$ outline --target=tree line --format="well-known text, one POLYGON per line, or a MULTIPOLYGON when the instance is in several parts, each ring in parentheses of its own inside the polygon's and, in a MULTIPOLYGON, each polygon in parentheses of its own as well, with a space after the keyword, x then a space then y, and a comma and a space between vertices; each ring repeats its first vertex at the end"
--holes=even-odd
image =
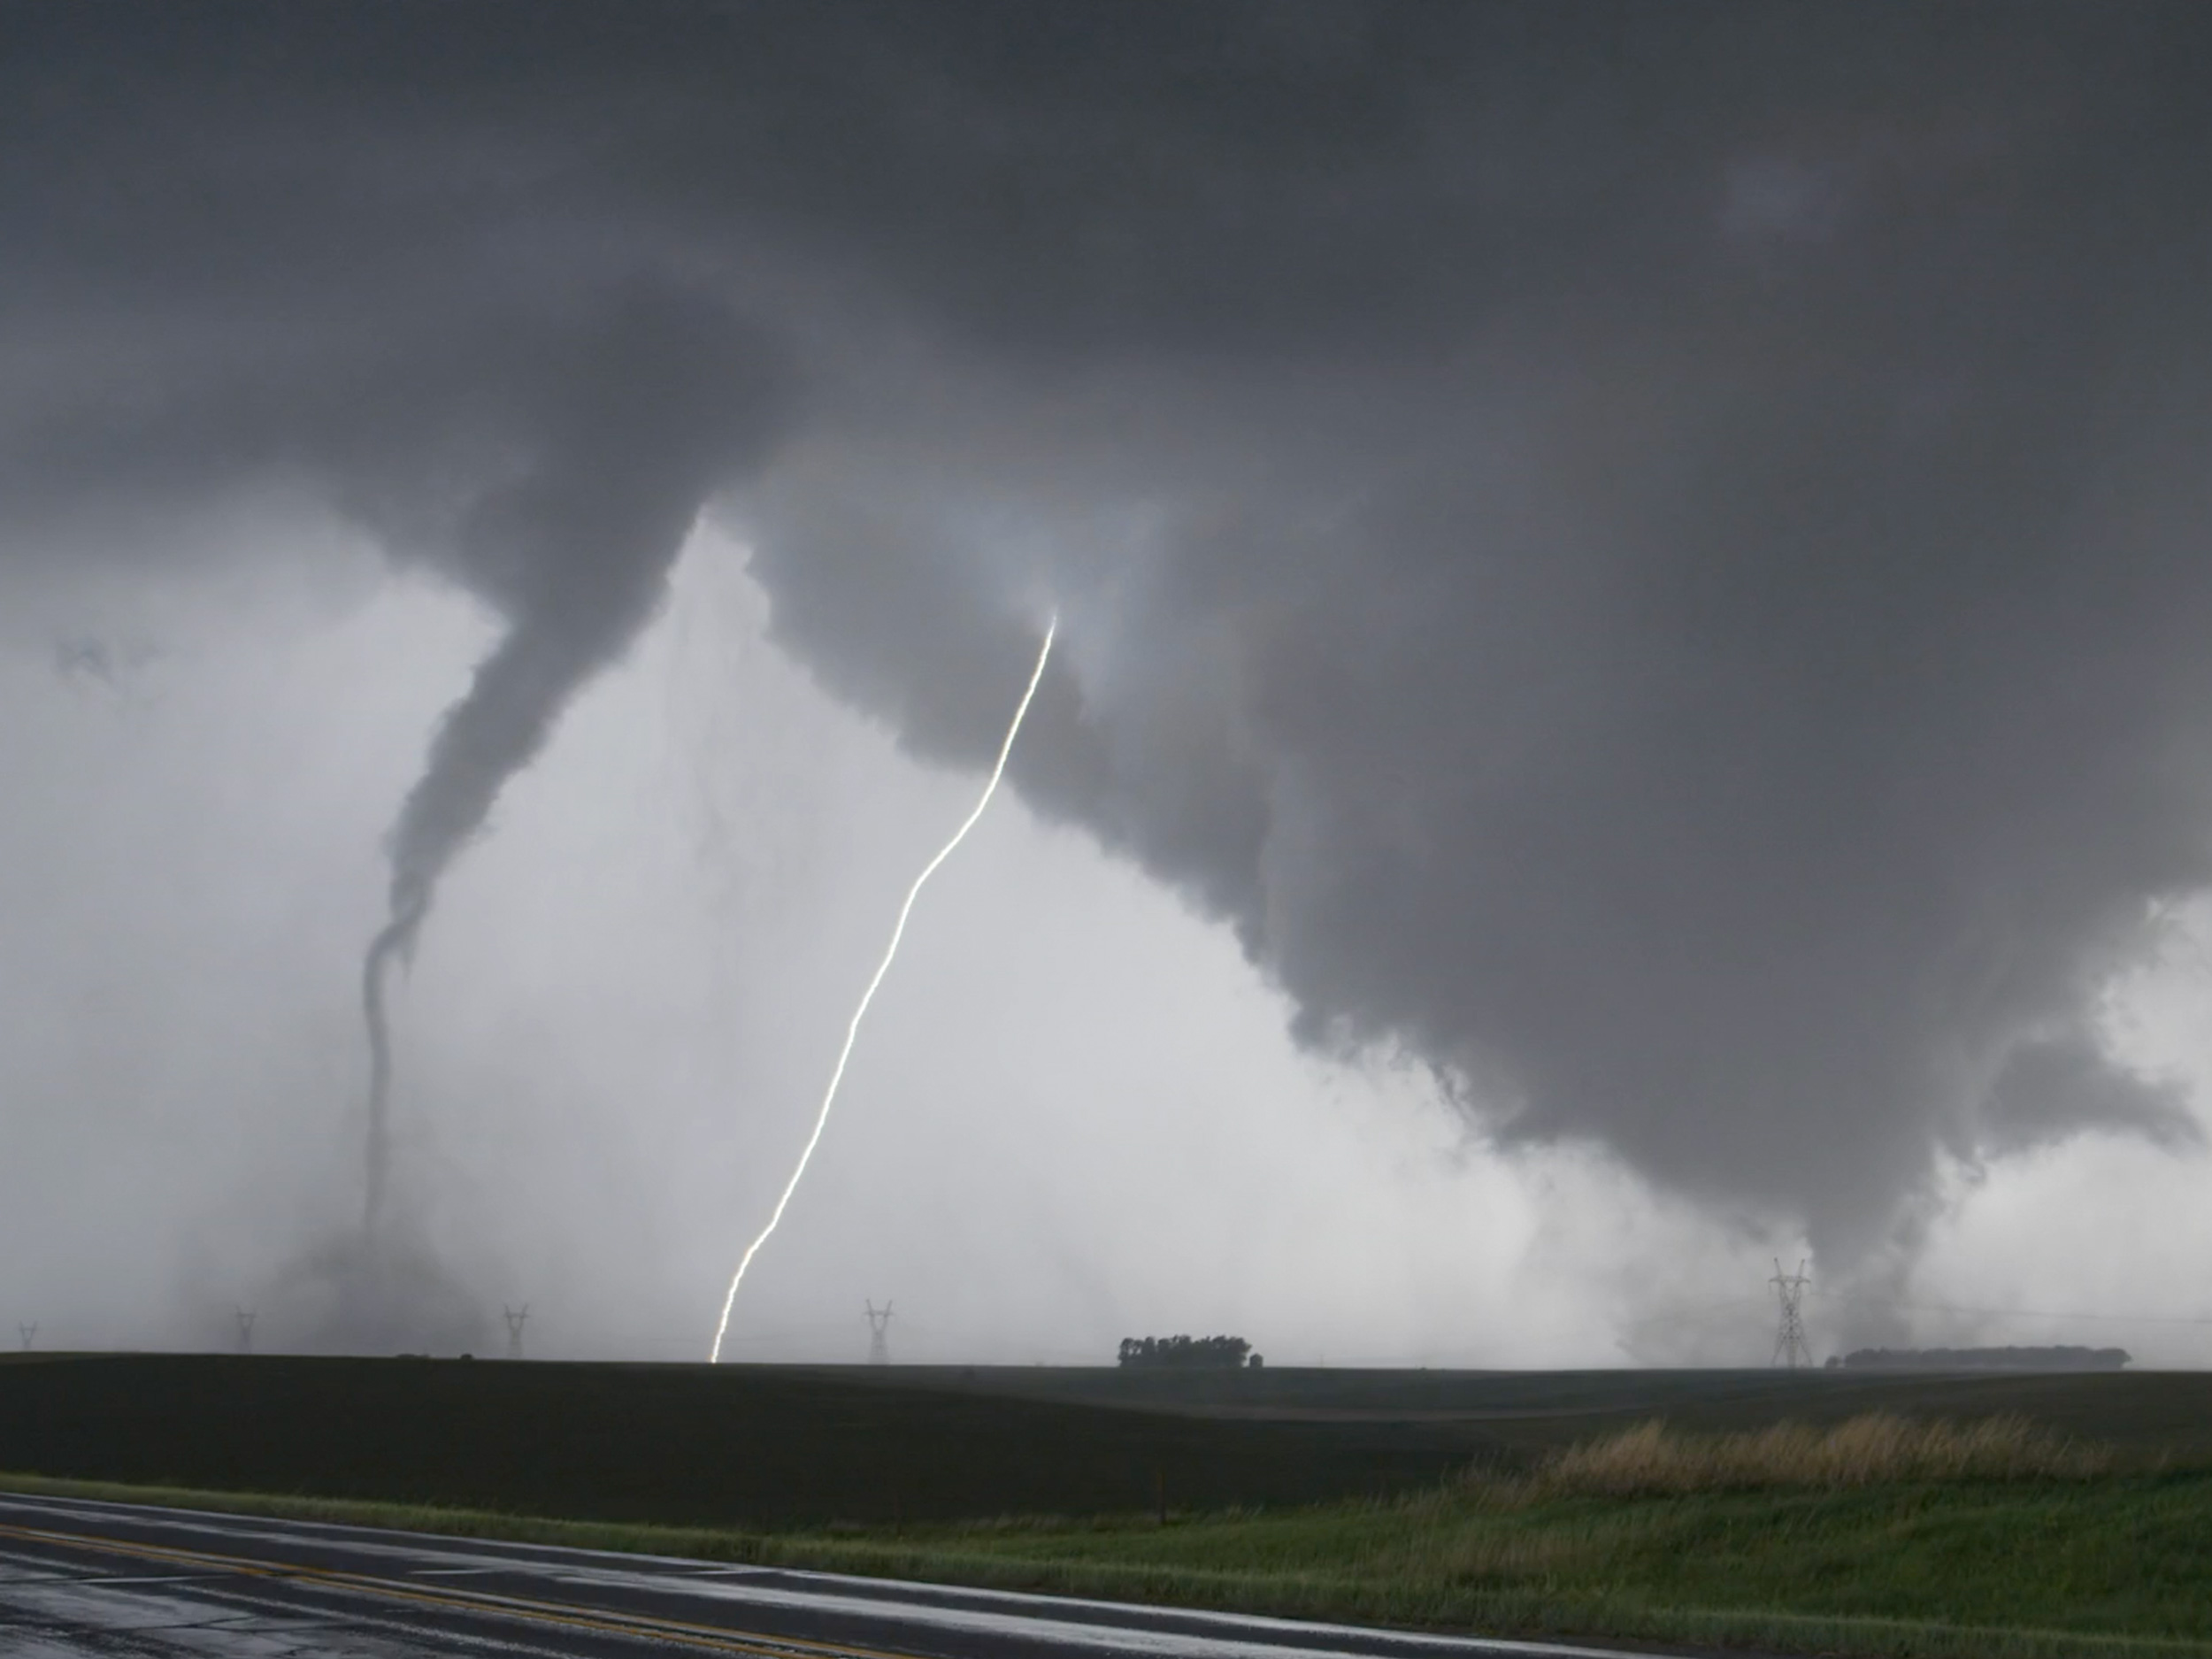
POLYGON ((1251 1351, 1251 1345, 1244 1338, 1221 1334, 1197 1339, 1184 1333, 1163 1338, 1149 1337, 1124 1339, 1119 1345, 1118 1364, 1124 1367, 1183 1368, 1258 1368, 1263 1363, 1263 1356, 1251 1351))

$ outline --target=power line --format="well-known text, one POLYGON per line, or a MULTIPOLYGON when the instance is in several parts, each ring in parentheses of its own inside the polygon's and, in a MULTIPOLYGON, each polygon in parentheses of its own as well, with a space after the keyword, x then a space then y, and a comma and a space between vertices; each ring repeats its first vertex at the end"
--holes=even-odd
POLYGON ((868 1363, 872 1365, 887 1365, 889 1362, 887 1335, 887 1326, 892 1316, 893 1303, 888 1300, 881 1310, 875 1309, 871 1299, 866 1304, 866 1313, 871 1330, 871 1340, 868 1363))
POLYGON ((39 1327, 36 1322, 27 1324, 19 1323, 17 1326, 23 1350, 30 1351, 33 1348, 39 1327))
POLYGON ((235 1314, 239 1336, 238 1351, 242 1354, 251 1354, 253 1350, 252 1334, 257 1316, 254 1310, 240 1308, 235 1314))
POLYGON ((2212 1316, 2191 1316, 2006 1309, 1925 1303, 1843 1292, 1836 1294, 1833 1299, 1839 1302, 1911 1311, 1968 1317, 2105 1322, 2121 1324, 2154 1324, 2202 1326, 2212 1325, 2212 1316))
POLYGON ((503 1307, 503 1313, 508 1332, 507 1359, 520 1360, 524 1357, 523 1334, 530 1310, 526 1302, 518 1309, 503 1307))
POLYGON ((1779 1322, 1771 1364, 1795 1369, 1812 1363, 1801 1319, 1801 1300, 1809 1282, 1802 1259, 1795 1274, 1785 1274, 1777 1257, 1774 1275, 1769 1282, 1776 1288, 1779 1303, 1779 1322))

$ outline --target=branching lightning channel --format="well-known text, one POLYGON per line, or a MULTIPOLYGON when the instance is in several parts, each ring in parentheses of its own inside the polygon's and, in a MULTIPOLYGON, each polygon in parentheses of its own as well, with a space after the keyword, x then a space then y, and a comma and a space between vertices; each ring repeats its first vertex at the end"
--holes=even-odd
POLYGON ((1049 618, 1036 662, 984 788, 974 807, 951 837, 921 871, 906 895, 884 954, 855 1010, 809 1137, 766 1224, 744 1253, 728 1287, 710 1352, 710 1363, 718 1363, 736 1295, 751 1262, 778 1226, 802 1179, 826 1125, 862 1022, 896 954, 915 903, 925 884, 961 843, 985 812, 1001 780, 1018 735, 1042 677, 1056 633, 1057 615, 1049 618))

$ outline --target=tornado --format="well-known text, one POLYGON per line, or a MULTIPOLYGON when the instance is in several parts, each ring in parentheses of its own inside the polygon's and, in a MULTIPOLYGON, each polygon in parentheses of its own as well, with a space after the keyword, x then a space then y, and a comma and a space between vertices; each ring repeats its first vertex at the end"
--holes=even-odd
POLYGON ((364 963, 362 995, 370 1063, 367 1109, 363 1230, 365 1236, 375 1237, 381 1214, 389 1160, 388 1112, 391 1076, 391 1053, 384 978, 391 960, 406 953, 422 913, 419 909, 396 917, 377 933, 369 948, 364 963))
POLYGON ((392 967, 410 963, 450 864, 481 833, 505 783, 541 753, 563 710, 584 686, 624 652, 664 602, 669 572, 708 497, 756 467, 781 426, 782 382, 772 350, 718 303, 679 289, 652 284, 625 289, 582 324, 537 340, 507 391, 505 413, 523 441, 506 444, 522 461, 464 507, 437 561, 503 613, 508 626, 442 720, 387 841, 391 870, 387 918, 364 952, 362 998, 369 1063, 362 1232, 373 1240, 390 1206, 394 1052, 387 993, 392 967))

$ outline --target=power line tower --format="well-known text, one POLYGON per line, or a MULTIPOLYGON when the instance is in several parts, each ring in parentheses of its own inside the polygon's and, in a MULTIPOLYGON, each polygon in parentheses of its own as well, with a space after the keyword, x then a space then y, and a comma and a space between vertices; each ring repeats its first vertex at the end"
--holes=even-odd
POLYGON ((874 1309, 872 1300, 865 1305, 872 1334, 868 1363, 872 1365, 887 1365, 889 1362, 887 1335, 887 1326, 892 1316, 893 1305, 888 1300, 882 1310, 874 1309))
POLYGON ((518 1309, 502 1307, 508 1333, 507 1359, 519 1360, 524 1357, 523 1334, 530 1310, 526 1302, 518 1309))
POLYGON ((250 1355, 253 1351, 252 1333, 257 1317, 255 1311, 240 1308, 235 1314, 238 1331, 238 1353, 250 1355))
POLYGON ((36 1322, 27 1324, 19 1323, 17 1327, 24 1351, 30 1351, 33 1348, 39 1327, 36 1322))
POLYGON ((1771 1364, 1793 1369, 1811 1365, 1812 1360, 1801 1318, 1801 1299, 1809 1282, 1802 1259, 1795 1274, 1786 1274, 1776 1257, 1776 1273, 1769 1281, 1776 1288, 1779 1303, 1779 1321, 1771 1364))

